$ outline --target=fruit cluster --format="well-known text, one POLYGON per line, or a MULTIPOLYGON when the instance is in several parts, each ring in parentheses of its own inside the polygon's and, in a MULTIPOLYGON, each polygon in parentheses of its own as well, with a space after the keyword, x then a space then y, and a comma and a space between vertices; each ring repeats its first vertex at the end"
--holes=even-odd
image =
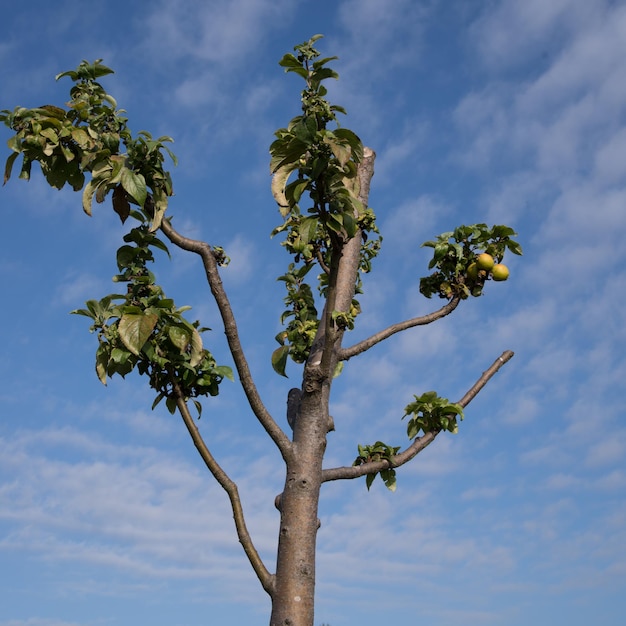
POLYGON ((475 261, 470 264, 467 269, 467 276, 472 282, 483 281, 488 278, 489 273, 494 281, 504 281, 508 279, 509 275, 509 270, 507 266, 500 263, 496 263, 493 257, 487 253, 482 253, 477 256, 475 261))

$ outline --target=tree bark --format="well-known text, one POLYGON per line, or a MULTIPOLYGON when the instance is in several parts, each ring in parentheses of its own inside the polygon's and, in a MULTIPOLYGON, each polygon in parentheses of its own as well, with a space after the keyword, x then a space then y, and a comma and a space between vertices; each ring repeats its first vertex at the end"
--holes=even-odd
MULTIPOLYGON (((322 463, 326 446, 327 434, 332 427, 332 421, 329 415, 329 401, 332 379, 343 332, 331 327, 329 320, 333 309, 348 312, 354 295, 361 248, 361 234, 359 230, 353 238, 344 242, 337 256, 337 265, 331 269, 331 284, 328 291, 327 306, 322 314, 320 328, 304 370, 301 401, 293 426, 293 447, 286 459, 286 477, 284 489, 277 504, 281 513, 276 570, 273 592, 270 626, 313 626, 314 621, 316 541, 319 526, 318 511, 320 489, 322 482, 322 463)), ((366 207, 375 154, 366 147, 363 161, 359 165, 359 198, 366 207)))

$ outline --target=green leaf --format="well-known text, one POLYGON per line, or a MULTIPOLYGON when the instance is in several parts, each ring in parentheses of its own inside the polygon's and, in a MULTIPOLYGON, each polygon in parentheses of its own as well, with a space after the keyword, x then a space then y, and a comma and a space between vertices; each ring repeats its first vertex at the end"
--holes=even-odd
POLYGON ((22 167, 19 176, 20 179, 25 180, 30 180, 30 177, 32 165, 32 160, 25 156, 22 163, 22 167))
MULTIPOLYGON (((150 240, 150 245, 151 245, 163 251, 171 258, 171 256, 169 252, 169 250, 166 244, 155 236, 150 240)), ((178 311, 190 309, 192 307, 189 307, 180 309, 178 311)))
POLYGON ((407 435, 410 440, 414 439, 418 434, 421 428, 415 419, 410 419, 407 425, 407 435))
POLYGON ((506 243, 506 247, 514 254, 522 256, 521 255, 523 254, 521 245, 517 242, 512 240, 508 240, 506 243))
POLYGON ((345 361, 341 361, 336 364, 333 374, 333 379, 339 377, 343 370, 345 361))
POLYGON ((358 226, 357 222, 351 214, 347 213, 343 213, 343 225, 347 235, 350 238, 354 237, 358 226))
POLYGON ((159 317, 155 314, 124 314, 120 320, 119 325, 119 329, 120 337, 125 346, 135 355, 139 356, 141 349, 150 336, 156 325, 159 317))
POLYGON ((104 345, 100 345, 96 353, 96 366, 95 366, 97 375, 102 384, 106 386, 107 370, 108 363, 109 359, 108 350, 106 350, 104 345))
POLYGON ((76 142, 80 148, 86 148, 91 142, 90 136, 84 129, 80 128, 73 128, 71 132, 72 139, 76 142))
POLYGON ((303 219, 299 227, 298 231, 300 238, 303 243, 308 244, 314 237, 317 229, 318 223, 318 218, 314 216, 310 216, 303 219))
POLYGON ((4 178, 3 184, 5 184, 10 178, 13 165, 15 161, 19 154, 18 152, 13 152, 7 159, 5 167, 4 178))
POLYGON ((203 345, 201 337, 197 330, 191 326, 192 329, 190 343, 191 341, 191 350, 190 363, 191 367, 195 367, 201 362, 203 355, 203 345))
POLYGON ((70 310, 70 314, 82 315, 93 319, 94 317, 92 313, 88 310, 84 309, 76 309, 71 311, 70 310))
POLYGON ((96 188, 93 180, 88 182, 83 191, 82 198, 82 204, 84 212, 89 216, 93 215, 92 214, 92 204, 93 196, 95 192, 96 188))
POLYGON ((216 374, 233 382, 235 381, 234 376, 232 368, 228 366, 215 366, 214 370, 216 374))
POLYGON ((117 250, 116 259, 118 268, 120 271, 130 266, 134 262, 137 255, 138 248, 128 245, 124 245, 117 250))
POLYGON ((53 128, 45 128, 41 130, 40 135, 46 138, 54 144, 58 144, 59 140, 59 138, 57 134, 53 128))
POLYGON ((381 470, 380 474, 383 481, 385 485, 390 491, 395 492, 397 486, 396 479, 396 474, 394 468, 388 468, 384 470, 381 470))
POLYGON ((296 204, 299 202, 302 195, 311 182, 307 179, 297 179, 288 185, 285 189, 285 195, 290 205, 296 204))
POLYGON ((125 167, 121 171, 121 183, 124 189, 137 203, 141 207, 143 207, 147 196, 146 182, 142 174, 138 174, 125 167))
POLYGON ((377 474, 378 473, 371 473, 366 475, 366 486, 368 490, 368 492, 370 488, 377 474))
POLYGON ((339 163, 341 167, 344 167, 351 157, 352 152, 350 147, 336 141, 330 138, 325 137, 323 141, 329 145, 333 154, 339 163))
POLYGON ((168 335, 173 344, 179 349, 181 353, 184 353, 189 345, 191 340, 191 333, 187 329, 177 326, 170 326, 168 331, 168 335))
POLYGON ((286 53, 279 62, 279 66, 287 68, 299 68, 303 66, 294 55, 290 53, 286 53))
POLYGON ((126 362, 130 356, 130 352, 128 352, 119 348, 114 348, 111 352, 111 358, 114 362, 122 364, 126 362))
POLYGON ((352 131, 346 128, 339 128, 334 131, 335 136, 348 142, 352 151, 352 157, 357 163, 361 161, 363 156, 363 146, 359 137, 352 131))
POLYGON ((168 396, 166 399, 166 406, 168 410, 171 414, 174 414, 177 408, 177 404, 176 399, 174 396, 168 396))
POLYGON ((165 394, 161 392, 161 393, 158 394, 153 403, 151 408, 153 411, 156 407, 162 400, 165 396, 165 394))
POLYGON ((289 354, 290 348, 287 344, 278 348, 273 352, 271 359, 272 367, 278 374, 282 376, 287 377, 285 372, 287 360, 289 354))
POLYGON ((295 168, 294 163, 286 164, 273 174, 271 185, 271 191, 279 207, 279 211, 283 217, 286 217, 289 212, 290 205, 285 194, 285 189, 288 178, 295 168))

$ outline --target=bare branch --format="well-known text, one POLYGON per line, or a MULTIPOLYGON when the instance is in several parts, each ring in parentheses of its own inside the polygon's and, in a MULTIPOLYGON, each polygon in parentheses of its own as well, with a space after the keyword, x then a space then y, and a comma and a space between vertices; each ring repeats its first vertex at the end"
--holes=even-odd
POLYGON ((273 592, 274 582, 274 576, 267 570, 254 545, 247 529, 237 486, 216 461, 202 437, 189 411, 180 387, 174 382, 173 387, 178 409, 196 448, 207 467, 216 480, 226 492, 229 498, 239 540, 257 576, 266 592, 271 596, 273 592))
POLYGON ((239 377, 241 384, 250 406, 255 415, 271 438, 276 444, 284 459, 291 452, 291 442, 285 433, 278 425, 266 408, 261 399, 250 371, 248 363, 242 348, 234 315, 220 277, 218 265, 210 245, 204 242, 187 238, 178 233, 171 225, 170 220, 162 220, 161 229, 171 242, 183 249, 197 254, 201 257, 210 289, 216 302, 222 318, 226 337, 239 377))
MULTIPOLYGON (((344 479, 352 479, 393 467, 399 467, 412 459, 432 442, 441 430, 427 432, 421 437, 416 438, 407 449, 388 460, 374 461, 355 466, 347 466, 322 470, 322 482, 344 479)), ((507 350, 487 369, 458 402, 462 407, 466 407, 476 396, 501 367, 515 355, 512 351, 507 350)))
POLYGON ((498 357, 488 369, 483 372, 481 376, 471 388, 466 393, 458 403, 463 407, 466 407, 476 396, 501 367, 514 356, 514 351, 508 350, 498 357))
POLYGON ((429 324, 450 314, 457 307, 460 302, 460 298, 455 297, 440 309, 432 313, 414 318, 394 324, 348 348, 343 348, 338 351, 338 358, 341 362, 347 360, 367 350, 396 333, 418 326, 429 324))

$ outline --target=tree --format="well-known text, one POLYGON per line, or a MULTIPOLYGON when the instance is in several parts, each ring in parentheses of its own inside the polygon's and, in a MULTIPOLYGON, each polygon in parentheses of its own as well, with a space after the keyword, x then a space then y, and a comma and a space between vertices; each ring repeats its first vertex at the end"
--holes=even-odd
POLYGON ((11 153, 6 162, 4 182, 8 182, 16 159, 23 156, 19 178, 30 179, 32 162, 38 162, 49 186, 82 191, 82 209, 91 216, 93 200, 101 204, 108 195, 122 222, 132 224, 116 257, 119 274, 113 280, 126 286, 120 292, 89 301, 74 313, 88 317, 98 340, 95 371, 102 383, 116 374, 124 377, 134 370, 145 376, 156 394, 153 409, 163 400, 170 413, 179 413, 205 465, 229 496, 239 540, 253 569, 272 602, 271 625, 309 626, 313 625, 318 500, 323 483, 365 477, 367 489, 378 474, 389 489, 396 490, 396 470, 412 460, 444 430, 456 434, 466 406, 514 353, 504 351, 456 403, 429 391, 415 396, 404 409, 409 443, 405 448, 384 443, 358 444, 356 460, 342 467, 323 468, 327 436, 335 427, 328 408, 333 381, 346 363, 397 333, 434 322, 452 313, 464 299, 481 296, 488 280, 503 280, 509 275, 502 262, 506 251, 522 254, 513 230, 507 226, 463 225, 422 244, 433 249, 429 275, 420 280, 420 290, 426 298, 440 297, 445 303, 433 313, 399 322, 357 343, 343 345, 360 313, 361 274, 369 272, 382 242, 368 198, 376 153, 364 146, 358 136, 338 123, 342 107, 328 103, 324 81, 339 77, 329 65, 336 57, 321 58, 315 47, 319 34, 284 56, 279 65, 304 79, 301 113, 278 131, 270 148, 271 190, 283 219, 271 235, 280 236, 291 261, 280 279, 286 286, 284 328, 276 337, 278 346, 270 358, 273 369, 284 377, 289 358, 301 367, 301 386, 288 391, 286 416, 293 433, 286 433, 266 408, 249 369, 233 313, 220 277, 220 267, 229 262, 224 249, 181 235, 167 212, 172 190, 171 174, 165 169, 166 157, 177 160, 168 148, 169 137, 154 138, 145 131, 132 135, 123 112, 97 80, 113 72, 99 60, 58 75, 73 82, 67 107, 47 106, 2 112, 1 119, 14 133, 8 142, 11 153), (154 261, 154 249, 169 252, 161 234, 173 245, 200 257, 209 288, 219 310, 238 381, 256 418, 280 453, 285 463, 285 486, 274 502, 280 513, 276 569, 272 574, 260 557, 247 530, 243 507, 235 484, 214 457, 195 423, 202 413, 201 398, 217 395, 223 378, 236 379, 229 365, 220 365, 203 343, 200 321, 190 322, 158 283, 148 265, 154 261))

